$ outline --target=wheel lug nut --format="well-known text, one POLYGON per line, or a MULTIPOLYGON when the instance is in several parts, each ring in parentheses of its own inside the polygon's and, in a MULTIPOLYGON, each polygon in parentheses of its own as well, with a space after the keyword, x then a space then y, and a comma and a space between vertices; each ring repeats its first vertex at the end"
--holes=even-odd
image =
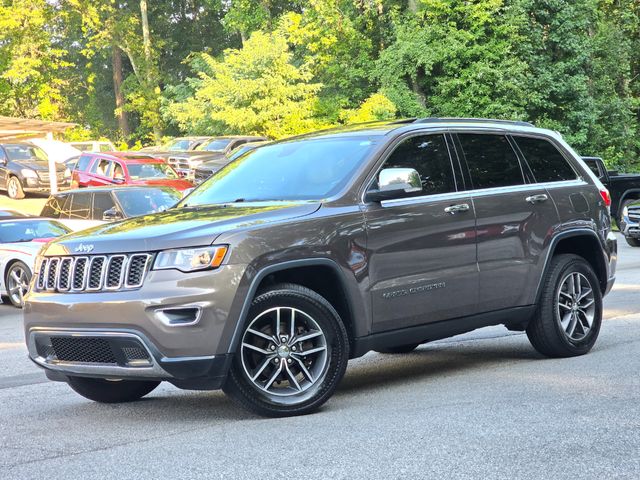
POLYGON ((275 345, 272 344, 270 347, 270 350, 274 351, 276 349, 275 345))
POLYGON ((292 363, 292 359, 288 358, 290 359, 287 359, 287 363, 290 364, 292 363))
POLYGON ((295 345, 291 347, 292 351, 296 351, 297 349, 295 345))
POLYGON ((279 358, 275 358, 274 361, 274 363, 277 363, 275 364, 279 363, 280 359, 279 358))
POLYGON ((284 344, 285 343, 287 342, 287 337, 283 336, 282 335, 281 340, 284 344))

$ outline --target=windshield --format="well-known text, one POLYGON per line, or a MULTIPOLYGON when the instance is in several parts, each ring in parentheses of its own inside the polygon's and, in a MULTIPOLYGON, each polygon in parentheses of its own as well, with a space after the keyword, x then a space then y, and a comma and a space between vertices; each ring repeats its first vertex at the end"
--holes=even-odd
POLYGON ((33 159, 38 160, 47 161, 48 157, 44 151, 38 147, 30 145, 11 144, 4 146, 9 160, 29 160, 33 159))
POLYGON ((114 192, 126 216, 130 217, 160 212, 172 207, 182 198, 182 194, 178 191, 166 189, 156 189, 130 190, 124 188, 114 192))
POLYGON ((376 144, 374 139, 367 137, 341 137, 337 138, 300 140, 269 145, 248 152, 223 168, 189 195, 183 204, 189 206, 243 201, 298 200, 320 200, 338 193, 346 184, 355 170, 372 150, 376 144))
POLYGON ((177 179, 178 177, 172 167, 166 164, 158 163, 145 163, 141 164, 128 164, 127 167, 131 180, 148 179, 177 179))
POLYGON ((175 151, 188 150, 189 147, 191 142, 189 140, 185 139, 180 139, 171 143, 167 146, 167 150, 171 151, 175 151))
POLYGON ((12 222, 10 221, 0 222, 0 243, 30 242, 36 239, 51 238, 58 237, 71 231, 64 226, 56 222, 44 220, 35 220, 31 221, 20 221, 12 222))
POLYGON ((201 145, 196 148, 196 150, 203 151, 224 151, 231 141, 231 139, 217 139, 201 145))

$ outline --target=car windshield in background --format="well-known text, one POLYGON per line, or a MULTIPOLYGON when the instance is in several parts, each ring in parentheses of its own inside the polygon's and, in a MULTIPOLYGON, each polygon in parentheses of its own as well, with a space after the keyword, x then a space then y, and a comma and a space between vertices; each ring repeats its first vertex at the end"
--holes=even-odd
POLYGON ((132 180, 145 179, 178 179, 177 175, 169 165, 160 163, 144 163, 140 164, 128 164, 127 167, 129 174, 132 180))
POLYGON ((190 142, 189 140, 178 140, 171 143, 168 145, 167 150, 172 151, 177 151, 186 150, 189 148, 190 142))
POLYGON ((166 189, 153 189, 149 188, 143 189, 132 189, 125 188, 114 191, 119 203, 127 217, 131 217, 160 212, 168 209, 172 207, 182 198, 182 194, 178 191, 166 189))
POLYGON ((205 151, 224 151, 231 141, 231 139, 220 139, 218 140, 214 140, 210 142, 201 145, 196 148, 196 150, 205 151))
POLYGON ((9 159, 13 161, 18 160, 38 160, 47 161, 48 159, 46 154, 44 151, 37 147, 29 145, 10 144, 4 146, 6 152, 9 159))
POLYGON ((37 239, 54 238, 69 233, 69 229, 56 222, 44 220, 35 220, 31 221, 17 221, 13 222, 9 221, 0 222, 0 243, 6 243, 29 242, 37 239))
POLYGON ((245 154, 219 171, 187 197, 182 204, 187 206, 250 201, 295 200, 320 200, 338 193, 345 185, 357 167, 376 145, 375 140, 369 137, 340 137, 302 140, 278 143, 261 147, 245 154))

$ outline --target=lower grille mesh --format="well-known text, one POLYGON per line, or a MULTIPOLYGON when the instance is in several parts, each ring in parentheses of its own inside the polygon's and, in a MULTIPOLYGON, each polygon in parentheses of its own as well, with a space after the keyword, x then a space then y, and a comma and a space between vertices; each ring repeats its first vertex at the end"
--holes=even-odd
POLYGON ((116 364, 117 362, 109 343, 105 339, 93 338, 55 337, 51 337, 51 344, 58 361, 86 363, 116 364))

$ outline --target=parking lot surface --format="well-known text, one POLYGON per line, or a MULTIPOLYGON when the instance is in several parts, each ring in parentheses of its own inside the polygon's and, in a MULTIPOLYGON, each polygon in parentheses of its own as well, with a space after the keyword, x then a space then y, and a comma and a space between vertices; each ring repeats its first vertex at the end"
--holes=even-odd
POLYGON ((160 479, 229 478, 233 479, 284 478, 394 479, 399 478, 599 478, 640 479, 640 248, 630 249, 620 236, 618 276, 613 292, 605 300, 605 320, 595 349, 587 356, 558 360, 544 359, 532 349, 525 335, 494 327, 422 346, 412 354, 394 355, 371 353, 352 362, 336 395, 315 415, 274 420, 255 417, 238 408, 220 392, 189 392, 165 385, 138 403, 102 406, 79 397, 64 384, 50 382, 26 357, 19 310, 0 305, 0 479, 81 478, 160 479))

